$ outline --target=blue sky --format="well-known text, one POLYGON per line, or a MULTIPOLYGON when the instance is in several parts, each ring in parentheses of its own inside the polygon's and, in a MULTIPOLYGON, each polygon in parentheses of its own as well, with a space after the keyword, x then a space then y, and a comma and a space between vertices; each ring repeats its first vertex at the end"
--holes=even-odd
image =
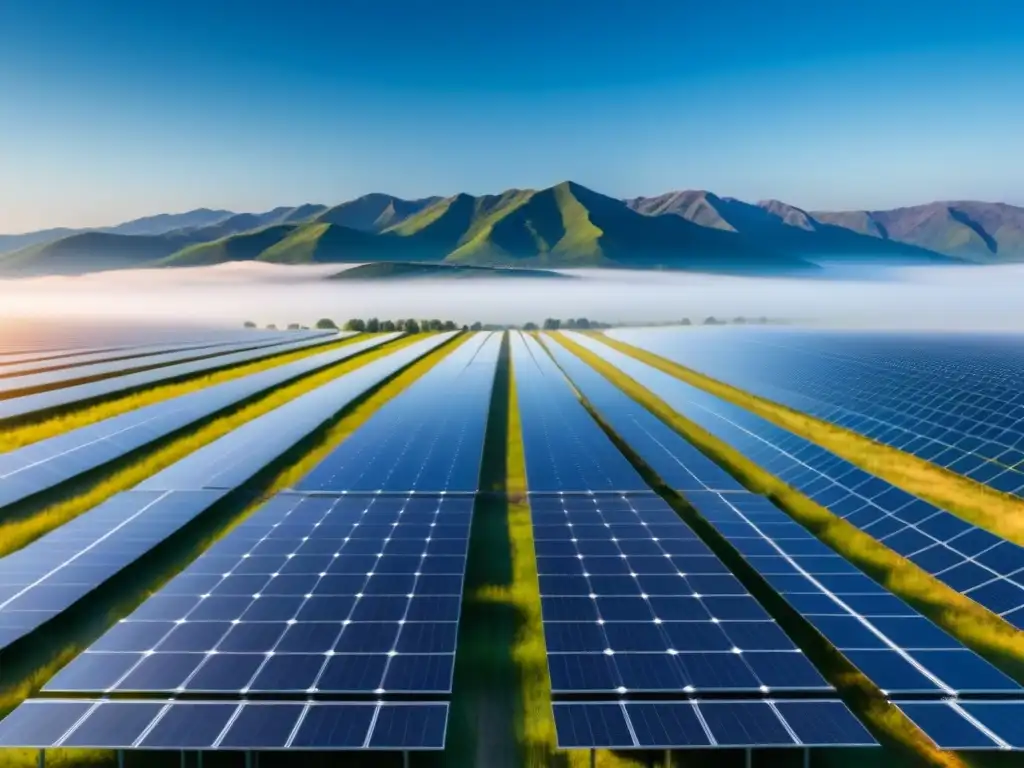
POLYGON ((1024 6, 1003 0, 735 0, 713 3, 684 0, 529 0, 504 4, 453 0, 220 1, 213 0, 3 0, 0 11, 0 232, 108 224, 148 214, 204 207, 256 210, 305 202, 334 203, 375 190, 408 197, 546 186, 567 178, 619 197, 698 187, 749 200, 776 197, 808 209, 884 207, 958 197, 1024 203, 1024 6))

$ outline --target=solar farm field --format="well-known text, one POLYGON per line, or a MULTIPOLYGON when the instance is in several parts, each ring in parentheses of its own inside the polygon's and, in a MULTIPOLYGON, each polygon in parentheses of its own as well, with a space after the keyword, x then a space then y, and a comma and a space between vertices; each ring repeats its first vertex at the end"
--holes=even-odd
POLYGON ((0 766, 306 765, 539 767, 730 766, 1013 766, 1024 760, 1024 554, 1012 518, 995 525, 978 510, 998 496, 1000 517, 1024 513, 1024 499, 1000 477, 1016 470, 1015 361, 1024 351, 1013 338, 641 329, 607 333, 438 332, 394 333, 167 331, 152 337, 91 334, 0 351, 0 766), (918 490, 928 475, 956 476, 957 504, 918 490))

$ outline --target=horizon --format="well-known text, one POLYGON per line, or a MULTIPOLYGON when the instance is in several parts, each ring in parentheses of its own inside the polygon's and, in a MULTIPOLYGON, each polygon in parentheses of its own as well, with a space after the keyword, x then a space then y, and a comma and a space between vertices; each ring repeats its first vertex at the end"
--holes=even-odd
POLYGON ((935 4, 909 0, 897 9, 879 0, 839 6, 794 0, 769 7, 749 0, 721 9, 655 0, 636 10, 608 0, 595 1, 582 16, 564 5, 528 0, 481 17, 467 1, 434 5, 302 2, 290 10, 301 35, 283 35, 278 7, 268 2, 249 2, 241 14, 233 3, 129 4, 113 0, 72 7, 58 0, 10 0, 0 11, 6 44, 0 52, 0 78, 14 118, 0 124, 8 183, 0 194, 0 233, 23 233, 58 227, 96 228, 163 213, 203 208, 250 212, 270 210, 286 200, 341 202, 381 189, 405 199, 521 188, 544 188, 566 177, 616 199, 698 188, 746 201, 777 199, 806 210, 882 210, 948 200, 981 200, 1024 206, 1024 183, 1012 170, 1023 165, 1024 9, 995 0, 946 0, 936 14, 935 4))

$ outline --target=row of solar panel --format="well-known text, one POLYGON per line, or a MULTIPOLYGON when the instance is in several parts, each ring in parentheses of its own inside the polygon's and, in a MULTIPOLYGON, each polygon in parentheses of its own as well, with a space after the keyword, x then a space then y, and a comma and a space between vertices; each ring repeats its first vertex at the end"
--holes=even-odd
POLYGON ((381 492, 388 493, 475 492, 478 487, 483 444, 501 340, 501 334, 480 333, 471 336, 400 395, 383 406, 354 434, 344 441, 296 486, 296 490, 308 492, 381 492))
POLYGON ((0 561, 0 651, 63 611, 145 554, 257 474, 360 395, 412 361, 443 344, 451 335, 439 334, 425 338, 302 395, 196 451, 128 491, 119 494, 0 561))
POLYGON ((27 498, 117 459, 240 402, 394 339, 399 334, 386 334, 361 340, 295 361, 139 408, 55 436, 0 455, 0 508, 27 498))
POLYGON ((321 336, 296 342, 265 344, 253 349, 251 344, 244 350, 220 354, 216 356, 172 364, 146 370, 48 390, 0 400, 0 421, 11 419, 86 402, 111 395, 129 391, 228 366, 322 345, 329 342, 334 336, 321 336))
POLYGON ((970 524, 952 514, 899 489, 813 443, 735 405, 723 401, 594 340, 578 336, 573 337, 647 387, 678 411, 793 487, 948 585, 1019 627, 1024 627, 1024 548, 970 524))
MULTIPOLYGON (((890 694, 968 695, 975 693, 1020 696, 1021 687, 835 554, 766 499, 747 492, 701 452, 563 347, 549 340, 548 349, 593 408, 671 485, 678 489, 767 582, 874 683, 890 694)), ((615 510, 638 504, 636 495, 614 499, 563 496, 563 510, 555 514, 536 508, 540 499, 531 496, 543 594, 548 560, 561 557, 555 590, 573 595, 580 622, 563 622, 565 629, 549 633, 559 647, 591 650, 589 668, 578 665, 575 679, 602 691, 624 678, 618 667, 621 653, 597 653, 603 630, 653 657, 667 632, 724 656, 739 655, 747 662, 758 654, 746 651, 741 644, 778 642, 760 629, 749 639, 729 641, 730 630, 755 614, 716 620, 713 627, 696 624, 709 613, 698 604, 737 597, 729 594, 708 598, 704 586, 695 588, 684 611, 693 624, 665 622, 660 614, 659 592, 671 592, 673 579, 715 578, 718 566, 705 558, 683 571, 681 555, 665 551, 671 565, 658 560, 656 547, 647 543, 640 556, 641 532, 617 511, 595 521, 592 508, 615 510), (615 614, 642 617, 642 621, 609 621, 602 610, 606 591, 614 597, 615 614), (676 564, 685 576, 671 576, 676 564), (590 585, 595 578, 602 580, 597 590, 590 585), (584 608, 587 598, 596 605, 584 608)), ((626 673, 657 685, 659 680, 679 679, 680 659, 687 658, 676 645, 670 662, 663 657, 645 660, 638 673, 631 664, 626 673)), ((629 739, 617 717, 598 729, 597 745, 659 746, 657 738, 629 739)), ((1009 733, 991 739, 992 729, 956 713, 963 730, 973 728, 978 742, 1003 749, 1014 743, 1009 733)), ((668 541, 662 520, 647 521, 647 533, 662 548, 668 541)), ((781 688, 798 683, 802 675, 765 663, 783 682, 781 688)), ((1024 704, 1018 697, 994 712, 1020 713, 1024 704)), ((932 708, 919 712, 911 706, 907 715, 926 717, 922 727, 928 734, 932 708)), ((569 336, 603 354, 602 345, 575 333, 569 336)), ((627 372, 643 384, 651 385, 643 370, 631 368, 627 372)), ((728 592, 736 588, 730 582, 715 580, 711 588, 728 592)), ((561 674, 552 668, 553 683, 561 674)), ((703 734, 697 743, 708 745, 703 734)))
POLYGON ((1024 495, 1024 403, 1018 399, 1024 379, 1017 340, 971 337, 958 343, 955 338, 929 339, 915 336, 887 339, 872 335, 861 337, 835 333, 732 333, 718 339, 702 333, 616 332, 615 337, 632 342, 719 379, 861 433, 870 438, 908 452, 1003 492, 1024 495), (991 355, 975 353, 991 347, 991 355))

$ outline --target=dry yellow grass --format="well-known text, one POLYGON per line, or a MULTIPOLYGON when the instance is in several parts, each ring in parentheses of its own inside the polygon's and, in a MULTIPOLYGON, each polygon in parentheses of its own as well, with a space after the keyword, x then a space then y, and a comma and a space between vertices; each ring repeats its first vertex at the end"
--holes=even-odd
POLYGON ((732 386, 601 333, 592 333, 594 338, 659 370, 753 412, 820 445, 903 489, 954 513, 974 524, 1024 546, 1024 500, 1000 492, 902 451, 882 444, 851 431, 823 421, 732 386))
POLYGON ((14 425, 0 430, 0 453, 11 451, 29 444, 82 427, 152 404, 314 355, 366 338, 366 334, 349 337, 340 341, 233 366, 183 381, 156 386, 37 421, 14 425))
POLYGON ((75 497, 52 505, 34 515, 0 524, 0 556, 13 552, 121 491, 128 489, 201 447, 237 428, 241 425, 282 405, 300 395, 367 363, 385 356, 400 348, 416 342, 421 337, 412 336, 401 338, 280 388, 254 402, 221 417, 154 450, 146 450, 75 497))

